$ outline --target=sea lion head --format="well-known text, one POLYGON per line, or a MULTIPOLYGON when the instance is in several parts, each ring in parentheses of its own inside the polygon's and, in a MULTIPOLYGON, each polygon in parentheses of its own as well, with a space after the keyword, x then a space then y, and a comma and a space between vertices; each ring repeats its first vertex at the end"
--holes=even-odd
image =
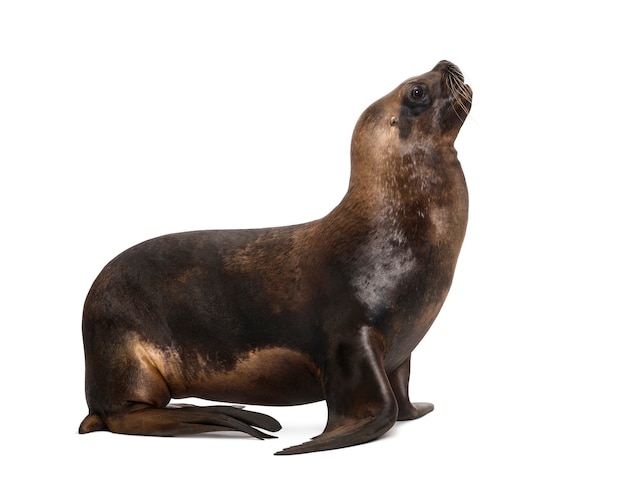
POLYGON ((399 138, 417 141, 421 139, 436 138, 440 140, 454 141, 471 108, 472 94, 471 88, 464 83, 464 76, 456 65, 447 61, 441 61, 428 73, 408 79, 386 97, 385 102, 397 110, 395 115, 390 115, 389 124, 397 127, 399 138))
POLYGON ((408 79, 391 92, 371 105, 361 116, 357 124, 353 145, 358 144, 364 148, 368 145, 380 147, 390 142, 398 147, 403 145, 410 150, 418 146, 443 147, 452 146, 462 125, 469 113, 472 102, 472 90, 465 82, 461 70, 453 63, 443 60, 427 73, 408 79))
POLYGON ((454 143, 461 127, 468 115, 472 104, 472 90, 465 82, 461 71, 454 63, 443 60, 427 73, 408 79, 388 94, 372 104, 362 113, 354 129, 351 148, 351 175, 349 192, 373 199, 375 194, 382 196, 387 192, 386 186, 414 185, 410 178, 416 174, 412 167, 437 164, 444 160, 456 161, 454 143), (356 187, 369 186, 369 196, 356 187), (403 177, 408 179, 389 182, 389 178, 403 177))

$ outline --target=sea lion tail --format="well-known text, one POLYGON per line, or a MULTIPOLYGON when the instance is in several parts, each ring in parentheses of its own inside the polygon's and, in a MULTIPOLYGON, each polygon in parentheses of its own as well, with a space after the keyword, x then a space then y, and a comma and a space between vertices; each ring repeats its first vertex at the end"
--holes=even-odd
POLYGON ((96 414, 89 414, 82 422, 79 427, 79 434, 83 434, 92 432, 97 431, 103 431, 108 429, 101 417, 96 414))

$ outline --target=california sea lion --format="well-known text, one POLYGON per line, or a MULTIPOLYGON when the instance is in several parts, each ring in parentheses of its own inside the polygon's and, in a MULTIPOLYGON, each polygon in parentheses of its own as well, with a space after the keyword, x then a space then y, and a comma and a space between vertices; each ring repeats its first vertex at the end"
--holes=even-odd
POLYGON ((398 420, 419 418, 433 409, 431 403, 412 404, 407 396, 411 353, 433 323, 448 293, 467 224, 468 194, 453 142, 470 109, 472 93, 457 66, 443 60, 432 71, 408 80, 369 107, 357 121, 351 145, 351 175, 347 194, 336 208, 324 218, 306 224, 268 229, 207 231, 173 234, 146 241, 120 254, 100 272, 85 301, 83 320, 88 415, 80 426, 79 433, 101 430, 140 435, 177 435, 234 429, 262 438, 270 436, 260 430, 277 431, 281 426, 272 417, 234 407, 167 406, 172 398, 196 397, 233 403, 264 405, 296 405, 326 399, 329 417, 324 432, 312 440, 277 453, 294 454, 338 448, 371 441, 386 432, 398 420))

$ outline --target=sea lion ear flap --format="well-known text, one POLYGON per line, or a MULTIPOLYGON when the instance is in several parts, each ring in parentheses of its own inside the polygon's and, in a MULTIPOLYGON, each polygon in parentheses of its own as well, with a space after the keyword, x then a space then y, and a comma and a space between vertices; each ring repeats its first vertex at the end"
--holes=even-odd
POLYGON ((390 125, 392 126, 397 125, 398 121, 396 116, 392 116, 390 120, 390 125))

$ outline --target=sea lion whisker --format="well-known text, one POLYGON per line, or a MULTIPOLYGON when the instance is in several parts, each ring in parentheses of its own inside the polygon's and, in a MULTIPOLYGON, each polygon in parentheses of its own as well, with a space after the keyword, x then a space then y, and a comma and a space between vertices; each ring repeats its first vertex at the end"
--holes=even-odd
POLYGON ((471 102, 471 97, 470 92, 466 85, 462 84, 464 85, 459 86, 460 88, 458 92, 460 96, 464 99, 469 102, 471 102))
POLYGON ((469 91, 467 87, 459 77, 455 76, 447 76, 446 79, 450 90, 455 101, 453 104, 454 111, 460 119, 462 118, 454 106, 454 104, 457 104, 465 114, 467 116, 469 113, 469 109, 464 101, 471 102, 471 97, 469 91))
POLYGON ((459 105, 465 111, 464 107, 461 103, 457 102, 453 103, 452 104, 452 108, 455 114, 460 121, 463 121, 464 117, 458 111, 456 106, 459 105))
POLYGON ((456 77, 452 78, 450 77, 453 92, 463 95, 467 95, 467 88, 465 84, 463 83, 462 79, 456 77))
POLYGON ((469 110, 463 101, 460 95, 457 91, 453 90, 452 91, 453 103, 452 101, 451 105, 455 113, 460 120, 463 120, 464 118, 457 109, 457 105, 465 114, 465 115, 469 114, 469 110))

